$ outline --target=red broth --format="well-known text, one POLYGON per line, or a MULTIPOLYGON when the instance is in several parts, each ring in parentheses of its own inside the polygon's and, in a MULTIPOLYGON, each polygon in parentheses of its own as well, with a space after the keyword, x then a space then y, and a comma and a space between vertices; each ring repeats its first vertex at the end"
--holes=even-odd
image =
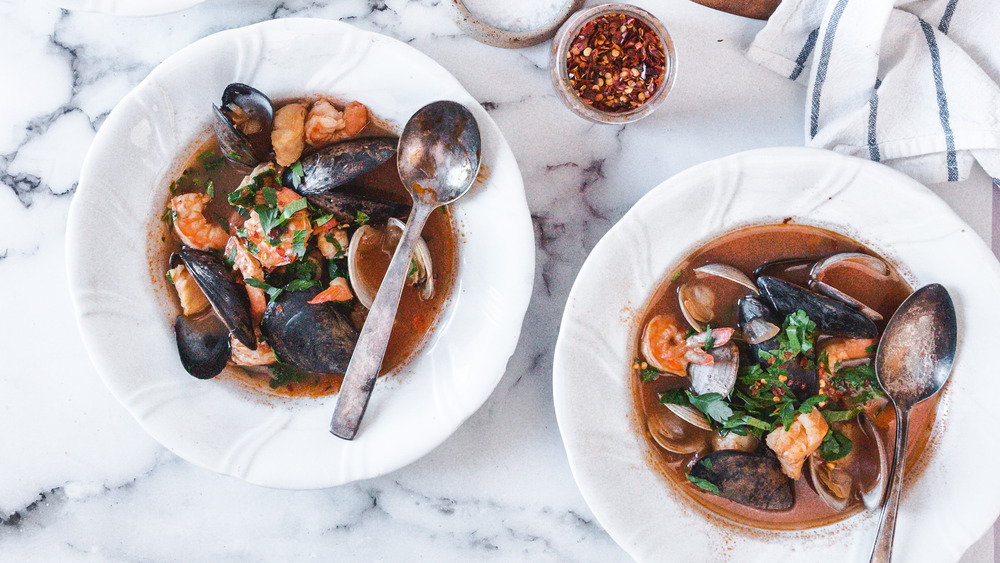
MULTIPOLYGON (((841 252, 874 253, 859 243, 841 235, 819 228, 789 224, 750 227, 722 236, 689 255, 664 280, 650 301, 635 336, 633 357, 641 358, 641 330, 651 318, 657 315, 668 315, 678 327, 686 327, 677 298, 678 287, 696 278, 693 269, 706 264, 721 263, 736 267, 749 275, 763 264, 792 258, 817 259, 841 252)), ((666 451, 654 441, 647 428, 649 416, 666 407, 659 403, 659 392, 687 385, 686 378, 666 374, 646 383, 636 374, 632 381, 633 397, 643 433, 653 455, 652 463, 661 474, 680 488, 693 501, 717 515, 745 525, 770 529, 805 529, 841 520, 864 509, 863 503, 855 502, 840 512, 829 507, 812 488, 805 467, 802 477, 794 482, 795 504, 788 511, 768 511, 742 505, 703 491, 688 480, 685 474, 703 454, 682 455, 666 451)), ((878 311, 887 320, 912 290, 894 269, 887 280, 877 284, 864 275, 853 275, 850 268, 842 268, 825 280, 878 311)), ((709 286, 716 294, 716 317, 711 322, 713 327, 737 327, 735 302, 749 291, 741 286, 720 278, 702 277, 698 281, 709 286)), ((912 466, 926 446, 935 415, 937 398, 918 406, 913 412, 909 435, 908 466, 912 466)), ((889 405, 872 419, 886 446, 888 455, 892 457, 895 419, 892 409, 889 405)), ((872 476, 878 472, 877 456, 871 443, 861 442, 858 447, 863 471, 872 476)), ((777 276, 796 283, 802 283, 803 270, 793 271, 777 276)), ((878 324, 880 335, 885 325, 885 320, 878 324)), ((691 426, 691 432, 707 432, 691 426)))

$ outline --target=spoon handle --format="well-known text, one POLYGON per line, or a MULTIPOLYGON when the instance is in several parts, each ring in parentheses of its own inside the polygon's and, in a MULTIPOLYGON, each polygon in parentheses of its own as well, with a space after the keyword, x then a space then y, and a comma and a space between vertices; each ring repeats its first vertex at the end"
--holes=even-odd
POLYGON ((894 456, 891 464, 887 486, 887 496, 883 505, 875 541, 871 555, 870 562, 887 563, 891 561, 893 543, 899 502, 905 467, 905 456, 907 444, 909 409, 896 406, 896 430, 894 456))
POLYGON ((356 434, 381 367, 396 315, 402 289, 408 273, 413 249, 434 206, 415 201, 399 242, 372 305, 360 334, 343 380, 330 428, 331 433, 346 440, 352 440, 356 434))

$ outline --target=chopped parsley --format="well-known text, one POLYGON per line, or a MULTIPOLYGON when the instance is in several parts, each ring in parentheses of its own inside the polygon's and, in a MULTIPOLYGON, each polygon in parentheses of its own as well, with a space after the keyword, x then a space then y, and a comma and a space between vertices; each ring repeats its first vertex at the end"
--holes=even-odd
POLYGON ((362 211, 358 211, 356 215, 355 222, 358 226, 362 226, 366 224, 370 221, 370 216, 366 213, 362 211))
POLYGON ((300 161, 296 161, 291 167, 290 179, 292 184, 292 188, 298 188, 304 180, 304 171, 300 161))
POLYGON ((695 485, 701 489, 707 492, 714 494, 719 494, 720 490, 718 486, 708 480, 693 476, 689 474, 686 474, 688 480, 695 485))
POLYGON ((269 383, 270 389, 276 389, 280 387, 284 387, 292 383, 296 383, 302 380, 303 374, 297 370, 281 364, 273 364, 268 367, 271 377, 269 383))
POLYGON ((206 171, 211 172, 220 168, 224 162, 224 157, 217 154, 214 150, 210 150, 200 154, 197 158, 199 162, 206 171))

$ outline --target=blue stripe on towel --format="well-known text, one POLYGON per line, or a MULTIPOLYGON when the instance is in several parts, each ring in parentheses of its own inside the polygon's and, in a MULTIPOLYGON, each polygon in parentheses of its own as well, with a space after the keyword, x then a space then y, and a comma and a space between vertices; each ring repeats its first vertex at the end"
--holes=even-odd
POLYGON ((939 25, 939 30, 947 35, 949 28, 951 19, 954 13, 958 0, 950 0, 946 7, 944 14, 939 25))
POLYGON ((817 73, 813 92, 810 123, 810 138, 814 138, 817 134, 821 91, 825 79, 837 26, 847 4, 847 0, 838 0, 832 12, 825 34, 819 62, 817 68, 817 73))
POLYGON ((868 144, 870 161, 880 162, 880 153, 876 139, 877 108, 878 106, 878 89, 881 84, 881 80, 877 78, 875 84, 872 96, 870 100, 870 111, 868 129, 868 144))
POLYGON ((815 46, 819 32, 819 28, 815 28, 810 33, 795 62, 796 66, 792 73, 789 75, 789 79, 796 80, 804 69, 805 63, 815 46))
POLYGON ((932 69, 937 95, 937 100, 939 108, 939 114, 946 140, 948 175, 948 181, 958 181, 957 158, 952 130, 950 125, 948 104, 946 94, 944 90, 940 56, 933 28, 925 21, 921 19, 919 21, 929 47, 932 65, 932 69))

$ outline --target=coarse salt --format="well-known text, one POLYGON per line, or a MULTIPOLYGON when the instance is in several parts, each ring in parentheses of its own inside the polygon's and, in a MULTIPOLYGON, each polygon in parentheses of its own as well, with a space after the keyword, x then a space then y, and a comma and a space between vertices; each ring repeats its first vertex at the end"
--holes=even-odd
POLYGON ((511 32, 525 32, 540 28, 551 21, 570 0, 464 0, 465 7, 475 16, 488 25, 511 32))

